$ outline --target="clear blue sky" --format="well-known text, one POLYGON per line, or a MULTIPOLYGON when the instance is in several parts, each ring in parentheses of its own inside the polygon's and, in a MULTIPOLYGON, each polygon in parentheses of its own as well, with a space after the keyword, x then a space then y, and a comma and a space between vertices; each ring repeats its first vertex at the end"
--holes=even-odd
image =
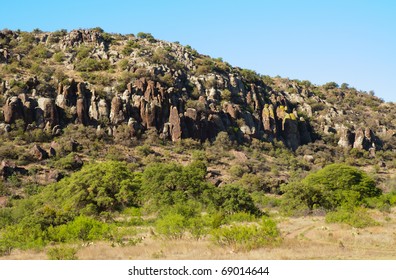
POLYGON ((7 28, 28 31, 37 28, 47 31, 62 29, 90 28, 100 26, 106 31, 124 34, 128 33, 149 32, 156 38, 169 41, 178 41, 185 45, 190 45, 201 53, 216 57, 221 57, 232 65, 252 69, 265 75, 288 77, 292 79, 309 80, 316 84, 334 81, 340 84, 345 82, 358 89, 369 91, 374 90, 377 95, 387 101, 396 101, 396 1, 389 0, 355 1, 339 0, 317 1, 301 0, 297 1, 277 0, 205 0, 197 1, 155 0, 124 1, 120 0, 100 1, 69 0, 65 1, 47 1, 41 0, 29 1, 14 0, 1 2, 0 29, 7 28))

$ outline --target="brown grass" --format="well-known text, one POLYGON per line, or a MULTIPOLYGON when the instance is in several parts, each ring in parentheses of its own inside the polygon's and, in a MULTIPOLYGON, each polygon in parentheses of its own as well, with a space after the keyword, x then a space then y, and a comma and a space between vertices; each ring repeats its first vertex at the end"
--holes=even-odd
MULTIPOLYGON (((114 247, 105 242, 97 242, 86 247, 81 246, 77 254, 79 259, 125 260, 132 259, 170 259, 175 260, 198 259, 271 259, 279 260, 298 259, 396 259, 396 208, 390 213, 382 213, 374 210, 372 214, 381 225, 360 229, 340 224, 329 224, 324 221, 324 217, 314 217, 282 218, 278 224, 283 236, 283 242, 280 246, 272 248, 263 248, 247 252, 234 252, 229 248, 218 247, 211 242, 209 238, 197 241, 188 239, 176 240, 163 240, 153 236, 148 236, 140 243, 134 246, 114 247)), ((1 259, 47 259, 46 251, 24 251, 14 250, 11 255, 0 258, 1 259)))

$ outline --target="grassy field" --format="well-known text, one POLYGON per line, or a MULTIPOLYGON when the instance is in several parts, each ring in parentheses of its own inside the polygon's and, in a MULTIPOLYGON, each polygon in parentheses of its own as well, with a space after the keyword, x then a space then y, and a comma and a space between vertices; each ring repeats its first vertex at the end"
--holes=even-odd
MULTIPOLYGON (((175 260, 196 259, 271 259, 278 260, 301 259, 330 259, 334 260, 341 259, 396 259, 396 208, 392 208, 390 212, 373 211, 369 213, 380 223, 378 225, 361 229, 354 228, 347 225, 326 223, 323 216, 313 216, 293 218, 278 218, 278 226, 281 231, 283 242, 278 246, 267 248, 262 248, 246 252, 242 251, 234 251, 228 247, 221 247, 213 243, 209 236, 201 240, 196 240, 185 238, 174 240, 163 239, 156 235, 148 228, 142 229, 141 236, 143 240, 135 246, 125 246, 113 245, 107 242, 98 242, 70 245, 77 250, 76 257, 81 260, 86 259, 120 260, 137 259, 171 259, 175 260)), ((26 251, 14 250, 10 255, 1 257, 0 259, 48 259, 47 252, 52 246, 48 246, 46 250, 38 251, 26 251)))

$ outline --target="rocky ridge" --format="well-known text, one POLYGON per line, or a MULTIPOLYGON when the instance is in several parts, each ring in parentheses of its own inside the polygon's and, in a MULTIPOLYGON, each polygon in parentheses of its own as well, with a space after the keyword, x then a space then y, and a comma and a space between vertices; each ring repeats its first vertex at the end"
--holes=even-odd
POLYGON ((380 120, 376 122, 359 116, 347 101, 352 96, 369 100, 375 107, 386 111, 392 110, 390 105, 376 98, 349 88, 314 86, 308 82, 262 76, 252 71, 231 66, 220 59, 213 59, 199 54, 188 46, 156 40, 150 34, 130 35, 108 34, 98 30, 92 29, 57 32, 24 33, 6 30, 0 31, 0 64, 3 68, 0 74, 0 94, 2 101, 1 133, 9 133, 18 121, 22 121, 26 130, 41 129, 58 136, 70 122, 96 127, 98 131, 106 131, 111 137, 118 126, 127 126, 131 137, 138 137, 152 129, 160 138, 175 142, 187 137, 203 141, 214 140, 220 132, 226 132, 232 141, 245 142, 254 138, 267 141, 279 140, 294 151, 300 146, 331 135, 337 145, 350 149, 369 150, 373 153, 383 147, 385 141, 394 139, 396 125, 394 119, 385 123, 380 120), (24 68, 28 58, 40 60, 51 74, 43 78, 41 74, 35 75, 30 70, 14 72, 4 70, 13 65, 24 68), (30 51, 21 47, 28 40, 33 47, 30 51), (94 79, 108 77, 104 83, 94 79), (58 54, 62 54, 62 59, 55 59, 58 54))

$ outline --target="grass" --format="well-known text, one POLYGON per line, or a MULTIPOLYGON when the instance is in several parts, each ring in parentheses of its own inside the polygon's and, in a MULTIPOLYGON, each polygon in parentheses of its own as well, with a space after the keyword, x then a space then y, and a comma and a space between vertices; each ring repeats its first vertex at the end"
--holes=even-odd
MULTIPOLYGON (((215 245, 208 236, 199 240, 189 237, 185 237, 175 240, 164 240, 149 234, 149 227, 140 227, 139 231, 142 241, 132 246, 112 246, 111 242, 99 241, 84 247, 80 244, 76 253, 75 257, 81 260, 90 259, 118 260, 137 259, 173 259, 177 260, 188 259, 272 259, 280 260, 293 259, 396 259, 396 237, 394 233, 396 228, 396 208, 392 208, 389 214, 374 210, 370 213, 376 220, 381 222, 381 226, 371 226, 359 229, 345 224, 335 223, 327 224, 324 217, 311 217, 283 218, 279 220, 277 224, 282 236, 282 243, 275 247, 263 247, 248 251, 244 250, 236 251, 229 247, 223 247, 215 245)), ((29 250, 24 251, 18 250, 13 250, 10 255, 3 255, 0 259, 48 259, 45 251, 29 250)), ((73 244, 65 246, 73 247, 73 244)))

